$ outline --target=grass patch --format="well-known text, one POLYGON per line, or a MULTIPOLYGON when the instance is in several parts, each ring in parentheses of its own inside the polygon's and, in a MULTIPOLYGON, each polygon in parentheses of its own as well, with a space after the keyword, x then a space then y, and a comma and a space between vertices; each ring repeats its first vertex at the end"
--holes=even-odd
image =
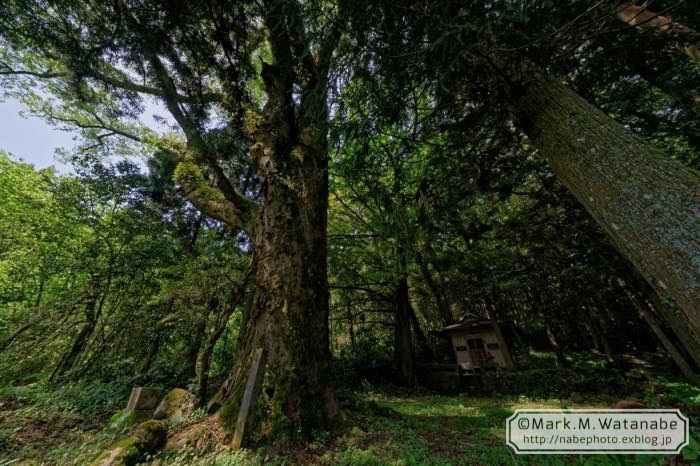
MULTIPOLYGON (((505 446, 505 420, 518 408, 578 408, 611 407, 611 399, 584 397, 576 403, 554 398, 531 398, 523 396, 474 397, 465 395, 445 396, 425 393, 389 392, 366 386, 350 407, 346 408, 344 427, 332 433, 321 431, 315 433, 313 441, 291 451, 279 451, 269 446, 254 450, 221 453, 221 449, 202 449, 155 455, 146 462, 150 465, 263 466, 306 464, 337 465, 417 466, 478 465, 659 465, 668 463, 669 456, 639 455, 614 456, 588 455, 515 455, 505 446)), ((0 462, 10 460, 32 460, 44 465, 85 464, 95 457, 101 449, 119 436, 119 427, 110 422, 109 417, 115 407, 101 393, 110 392, 106 387, 96 388, 90 393, 79 393, 70 388, 48 391, 37 386, 18 389, 0 389, 0 462), (102 410, 95 410, 88 400, 103 398, 102 410)), ((700 407, 700 390, 677 380, 659 376, 656 391, 664 394, 663 401, 680 403, 691 410, 700 407)), ((692 435, 697 438, 698 432, 692 427, 692 435)))

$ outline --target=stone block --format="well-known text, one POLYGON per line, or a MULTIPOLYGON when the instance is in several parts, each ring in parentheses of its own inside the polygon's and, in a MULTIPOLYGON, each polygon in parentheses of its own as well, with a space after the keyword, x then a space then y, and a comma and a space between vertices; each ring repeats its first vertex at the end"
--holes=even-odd
POLYGON ((160 388, 150 387, 133 387, 130 398, 124 413, 128 414, 133 411, 151 411, 155 409, 160 401, 162 391, 160 388))

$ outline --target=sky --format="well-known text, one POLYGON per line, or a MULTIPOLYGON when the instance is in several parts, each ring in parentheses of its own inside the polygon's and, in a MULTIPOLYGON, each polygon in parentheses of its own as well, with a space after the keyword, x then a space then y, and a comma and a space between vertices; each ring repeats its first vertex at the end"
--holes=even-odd
POLYGON ((71 133, 63 131, 49 125, 41 118, 29 116, 25 118, 18 114, 25 108, 15 99, 8 98, 0 102, 0 149, 12 153, 14 159, 20 159, 33 165, 39 170, 53 165, 60 173, 67 173, 72 171, 70 166, 62 163, 54 158, 55 149, 63 147, 68 149, 76 146, 71 133))
MULTIPOLYGON (((76 147, 77 142, 73 140, 75 133, 64 131, 48 124, 45 120, 34 116, 20 116, 20 112, 27 110, 17 99, 7 98, 0 100, 0 149, 12 154, 15 160, 22 160, 33 165, 37 170, 53 166, 59 173, 73 173, 71 166, 63 163, 55 158, 55 152, 57 148, 70 149, 76 147)), ((145 110, 140 119, 142 123, 154 130, 161 132, 173 125, 174 121, 162 104, 153 99, 144 99, 145 110), (153 115, 159 115, 165 122, 157 120, 153 115)), ((137 164, 145 168, 142 160, 135 160, 137 164)))

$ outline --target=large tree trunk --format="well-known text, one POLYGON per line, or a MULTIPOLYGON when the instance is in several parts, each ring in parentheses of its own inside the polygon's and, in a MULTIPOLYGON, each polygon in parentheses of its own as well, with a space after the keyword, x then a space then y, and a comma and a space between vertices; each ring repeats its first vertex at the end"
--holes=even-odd
POLYGON ((326 236, 328 197, 327 95, 330 60, 341 34, 340 21, 325 34, 316 53, 312 53, 305 35, 304 18, 298 2, 268 0, 264 2, 264 22, 272 60, 262 64, 261 77, 268 98, 260 114, 249 108, 244 111, 244 128, 261 183, 262 205, 252 209, 249 202, 238 201, 233 210, 246 213, 243 223, 252 241, 256 268, 256 284, 242 342, 231 374, 213 401, 224 400, 218 417, 225 427, 232 427, 236 422, 254 353, 266 360, 264 374, 257 399, 249 413, 245 428, 275 439, 276 444, 300 433, 307 438, 313 429, 328 427, 337 414, 337 402, 330 384, 329 316, 326 236))
POLYGON ((335 396, 330 386, 329 375, 330 358, 328 324, 328 297, 326 236, 328 179, 325 159, 291 150, 292 154, 282 154, 274 159, 281 164, 274 170, 266 170, 265 185, 265 202, 253 237, 255 261, 257 265, 256 285, 241 347, 231 375, 215 399, 225 400, 219 416, 223 424, 230 428, 235 422, 254 349, 262 348, 267 354, 266 373, 250 423, 258 427, 257 431, 275 435, 277 440, 298 433, 309 434, 311 429, 329 425, 337 412, 335 396))
POLYGON ((573 193, 606 232, 622 255, 629 260, 661 296, 669 298, 675 302, 692 338, 700 341, 700 173, 664 156, 555 79, 543 77, 532 71, 519 83, 513 103, 519 125, 530 138, 563 184, 573 193))

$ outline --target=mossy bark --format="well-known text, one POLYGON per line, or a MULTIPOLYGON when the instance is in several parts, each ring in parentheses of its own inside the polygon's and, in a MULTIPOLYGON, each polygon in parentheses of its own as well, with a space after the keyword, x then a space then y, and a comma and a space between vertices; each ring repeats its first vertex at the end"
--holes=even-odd
MULTIPOLYGON (((629 260, 661 296, 674 303, 688 330, 687 338, 700 342, 700 173, 663 155, 555 79, 527 71, 518 76, 519 83, 512 102, 520 126, 547 161, 561 182, 573 193, 609 236, 620 253, 629 260)), ((692 342, 686 342, 686 347, 692 347, 692 342)))
POLYGON ((342 32, 335 25, 322 37, 316 54, 311 50, 304 29, 304 14, 296 2, 265 0, 264 24, 268 32, 271 62, 262 64, 261 76, 267 97, 263 112, 245 111, 244 128, 262 185, 263 206, 255 210, 257 221, 247 229, 254 247, 256 276, 251 305, 245 321, 244 337, 230 376, 214 399, 224 401, 219 420, 230 429, 234 424, 254 352, 261 348, 266 355, 265 373, 257 401, 252 406, 246 430, 254 436, 274 437, 276 441, 289 436, 308 436, 312 430, 329 426, 337 412, 336 399, 329 380, 330 352, 329 347, 327 257, 326 236, 328 197, 327 139, 328 125, 327 96, 330 59, 342 32))
MULTIPOLYGON (((265 436, 286 432, 293 436, 300 432, 305 435, 316 429, 329 425, 336 413, 336 404, 329 380, 330 355, 328 325, 328 297, 326 230, 327 222, 328 192, 325 92, 309 93, 307 98, 319 99, 310 119, 298 119, 290 109, 292 104, 288 93, 272 92, 278 88, 287 88, 285 71, 275 66, 266 66, 262 72, 270 97, 262 117, 254 117, 248 123, 253 152, 263 183, 264 202, 252 235, 256 270, 255 287, 243 330, 243 339, 231 375, 217 395, 224 405, 220 418, 225 427, 231 428, 235 422, 253 353, 258 348, 264 349, 267 356, 266 372, 257 402, 251 410, 248 432, 265 436)), ((300 114, 304 114, 305 103, 301 102, 300 114)))
POLYGON ((271 173, 266 180, 266 201, 254 240, 257 265, 256 285, 237 362, 219 397, 225 401, 220 417, 226 427, 231 428, 235 422, 253 352, 257 348, 263 348, 267 354, 266 373, 257 403, 251 411, 253 431, 263 434, 309 432, 313 429, 327 425, 335 414, 335 403, 328 379, 330 357, 328 327, 328 290, 326 266, 326 242, 327 174, 325 166, 318 166, 317 162, 301 163, 297 160, 284 178, 271 173))

